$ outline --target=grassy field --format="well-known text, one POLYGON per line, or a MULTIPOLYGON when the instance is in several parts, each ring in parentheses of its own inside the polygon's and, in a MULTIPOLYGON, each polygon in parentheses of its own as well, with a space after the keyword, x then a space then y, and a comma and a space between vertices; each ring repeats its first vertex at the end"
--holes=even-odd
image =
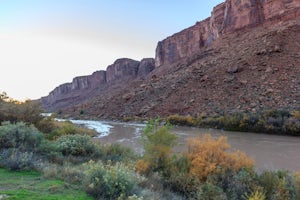
POLYGON ((16 200, 20 199, 25 200, 57 200, 62 199, 67 200, 72 199, 85 200, 94 199, 87 196, 86 193, 73 186, 75 185, 70 185, 59 180, 54 179, 52 180, 46 179, 40 174, 36 172, 15 172, 9 171, 5 169, 0 168, 0 199, 3 199, 16 200))

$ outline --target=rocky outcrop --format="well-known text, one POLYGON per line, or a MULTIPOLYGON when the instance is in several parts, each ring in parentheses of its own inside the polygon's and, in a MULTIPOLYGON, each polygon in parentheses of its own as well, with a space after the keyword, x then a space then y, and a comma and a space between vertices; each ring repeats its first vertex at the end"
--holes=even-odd
POLYGON ((93 89, 100 86, 106 82, 106 72, 104 71, 96 71, 98 72, 94 72, 92 75, 88 76, 75 77, 71 83, 66 83, 61 85, 57 87, 49 94, 48 98, 53 99, 58 98, 56 97, 61 96, 69 93, 73 91, 82 90, 87 89, 85 90, 93 89))
POLYGON ((108 66, 106 71, 95 71, 92 75, 76 77, 73 79, 71 83, 66 83, 61 85, 57 87, 47 96, 42 98, 42 104, 45 109, 50 110, 56 110, 61 107, 68 105, 72 105, 78 103, 94 96, 99 95, 103 92, 103 88, 109 91, 110 86, 119 83, 129 82, 137 78, 145 78, 154 68, 154 59, 150 58, 142 59, 141 62, 134 60, 126 58, 116 60, 112 65, 108 66))
POLYGON ((118 81, 122 80, 133 79, 137 77, 138 70, 140 62, 131 59, 125 58, 121 58, 123 59, 117 59, 113 64, 108 66, 106 72, 107 70, 107 82, 118 81))
POLYGON ((71 84, 71 90, 77 90, 88 89, 92 89, 97 87, 105 83, 106 83, 106 71, 96 71, 98 72, 94 72, 92 75, 88 76, 83 76, 74 78, 71 84))
POLYGON ((139 65, 138 72, 138 77, 143 78, 145 78, 150 72, 154 70, 155 66, 155 62, 153 58, 146 58, 142 59, 139 65))
POLYGON ((184 58, 190 57, 201 50, 205 46, 209 46, 211 43, 222 35, 239 30, 247 28, 251 28, 266 24, 279 24, 285 21, 299 17, 300 17, 300 0, 226 0, 224 3, 220 4, 214 8, 210 17, 202 21, 197 23, 193 26, 178 33, 158 43, 156 50, 155 65, 156 67, 174 63, 184 58))

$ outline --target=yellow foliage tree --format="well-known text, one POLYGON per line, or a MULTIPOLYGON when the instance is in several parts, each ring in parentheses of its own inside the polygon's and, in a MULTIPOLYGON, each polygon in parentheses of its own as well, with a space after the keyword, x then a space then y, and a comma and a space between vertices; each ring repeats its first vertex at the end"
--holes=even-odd
POLYGON ((245 153, 239 151, 233 152, 229 152, 230 146, 227 142, 227 138, 223 136, 219 137, 218 139, 214 139, 210 134, 206 134, 201 138, 194 138, 188 140, 188 158, 190 162, 190 173, 198 177, 200 181, 205 181, 208 176, 214 173, 221 173, 229 169, 237 171, 243 168, 249 168, 253 167, 254 161, 247 157, 245 153))

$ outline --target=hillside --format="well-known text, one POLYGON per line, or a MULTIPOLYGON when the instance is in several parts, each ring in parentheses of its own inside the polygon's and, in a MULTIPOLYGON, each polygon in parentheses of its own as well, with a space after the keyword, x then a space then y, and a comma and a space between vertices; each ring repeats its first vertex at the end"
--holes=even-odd
POLYGON ((129 59, 119 59, 105 71, 97 72, 90 76, 76 78, 70 83, 59 86, 46 97, 42 98, 43 107, 50 111, 59 111, 73 115, 84 114, 88 116, 100 118, 120 118, 136 116, 143 117, 167 116, 171 114, 177 114, 197 116, 203 113, 219 114, 250 111, 254 112, 265 109, 286 109, 291 110, 300 109, 300 2, 295 0, 287 1, 276 0, 272 1, 228 0, 214 8, 212 16, 203 21, 197 23, 193 26, 173 35, 158 43, 155 59, 145 59, 140 62, 129 59))

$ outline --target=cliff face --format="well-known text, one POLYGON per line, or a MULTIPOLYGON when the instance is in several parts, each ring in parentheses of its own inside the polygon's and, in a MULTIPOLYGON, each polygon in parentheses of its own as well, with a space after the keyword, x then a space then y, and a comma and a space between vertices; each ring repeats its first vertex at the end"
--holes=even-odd
POLYGON ((153 58, 145 58, 141 60, 138 70, 138 77, 145 78, 150 72, 154 70, 155 66, 155 62, 153 58))
POLYGON ((112 65, 108 66, 106 71, 95 71, 92 75, 86 76, 75 77, 71 83, 66 83, 61 85, 57 87, 47 96, 42 98, 42 103, 44 108, 51 111, 81 102, 85 100, 101 94, 105 87, 108 91, 110 86, 115 84, 125 82, 127 83, 134 80, 138 78, 143 78, 147 76, 154 68, 154 59, 152 58, 143 59, 141 62, 126 58, 116 60, 112 65))
POLYGON ((57 87, 51 92, 50 92, 48 97, 47 95, 48 100, 52 100, 53 101, 60 96, 62 96, 72 92, 83 90, 88 90, 93 89, 100 86, 104 83, 106 82, 106 71, 96 71, 98 72, 94 72, 92 75, 88 76, 75 77, 71 83, 66 83, 61 85, 57 87))
POLYGON ((129 79, 136 78, 140 62, 130 59, 126 58, 122 58, 117 60, 111 65, 107 67, 107 81, 108 83, 113 81, 129 79))
POLYGON ((210 17, 203 21, 199 22, 195 25, 176 34, 158 43, 156 50, 155 65, 156 66, 171 64, 176 62, 183 58, 191 57, 195 53, 200 51, 205 46, 209 46, 214 41, 222 35, 247 28, 251 28, 265 24, 269 25, 281 23, 288 20, 296 18, 300 16, 300 0, 227 0, 227 1, 219 5, 214 8, 210 17))
POLYGON ((79 110, 84 110, 87 115, 106 119, 119 118, 124 118, 128 116, 153 117, 159 116, 164 117, 174 114, 197 116, 202 115, 221 115, 225 113, 244 112, 257 112, 267 109, 277 109, 300 110, 300 19, 294 22, 281 23, 279 30, 277 26, 263 27, 255 27, 250 30, 242 30, 222 36, 217 40, 197 53, 192 62, 179 62, 169 66, 165 65, 155 68, 148 79, 127 85, 118 91, 111 91, 88 102, 68 109, 64 112, 78 117, 79 110), (162 74, 161 68, 169 68, 162 74))
POLYGON ((100 71, 88 76, 74 78, 72 82, 59 86, 46 97, 42 98, 43 107, 50 111, 56 111, 60 109, 66 114, 77 116, 84 111, 87 117, 110 118, 123 118, 129 116, 149 117, 166 116, 177 114, 198 116, 200 114, 219 115, 235 112, 255 112, 267 109, 277 109, 300 110, 300 0, 228 0, 214 8, 210 17, 158 43, 156 50, 156 59, 148 58, 138 61, 124 58, 116 60, 113 64, 107 67, 107 71, 100 71))

